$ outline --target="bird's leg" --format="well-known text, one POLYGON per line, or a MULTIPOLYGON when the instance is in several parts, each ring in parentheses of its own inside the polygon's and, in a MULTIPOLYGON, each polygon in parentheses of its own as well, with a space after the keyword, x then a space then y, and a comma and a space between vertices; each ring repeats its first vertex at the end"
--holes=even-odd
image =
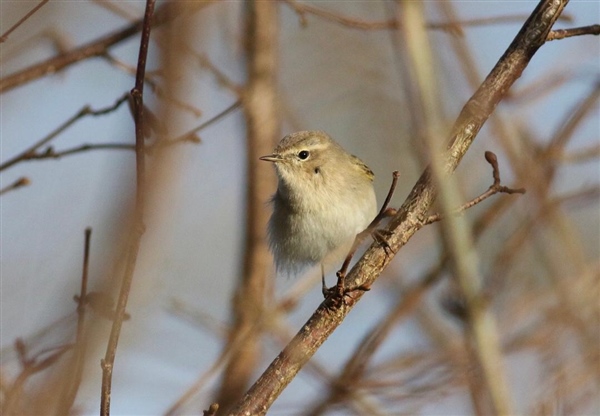
POLYGON ((330 293, 330 289, 326 286, 325 279, 324 267, 323 263, 321 263, 322 281, 322 293, 325 299, 330 293))
POLYGON ((323 293, 325 298, 333 293, 337 296, 341 297, 347 293, 356 290, 361 290, 366 291, 370 290, 370 285, 362 285, 355 288, 346 289, 344 283, 348 267, 359 246, 363 242, 367 235, 372 235, 375 241, 381 244, 387 252, 390 248, 384 236, 385 230, 377 230, 376 228, 383 219, 395 215, 397 210, 393 208, 388 208, 390 202, 396 187, 399 176, 399 171, 394 171, 391 185, 385 200, 379 212, 366 229, 357 235, 349 252, 344 261, 340 270, 336 273, 337 279, 336 287, 326 289, 323 276, 323 293))

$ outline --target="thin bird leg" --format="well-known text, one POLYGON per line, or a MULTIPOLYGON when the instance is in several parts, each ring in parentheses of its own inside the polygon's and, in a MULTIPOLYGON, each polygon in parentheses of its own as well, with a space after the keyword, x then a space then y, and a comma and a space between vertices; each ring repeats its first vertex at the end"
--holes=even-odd
POLYGON ((329 288, 327 288, 325 281, 325 276, 324 267, 323 263, 321 263, 322 279, 322 292, 324 297, 326 298, 329 292, 329 288))
MULTIPOLYGON (((350 263, 359 246, 363 242, 366 237, 374 232, 379 224, 384 218, 392 216, 396 214, 396 209, 388 207, 398 182, 399 175, 399 171, 394 171, 391 185, 385 200, 379 212, 366 229, 357 235, 354 241, 351 249, 346 257, 340 270, 336 272, 337 282, 334 292, 340 296, 345 293, 344 280, 350 263)), ((333 290, 325 288, 325 284, 323 279, 323 291, 325 298, 333 290)), ((361 287, 356 289, 369 290, 369 288, 361 287)), ((380 239, 376 239, 377 241, 381 241, 380 239)))

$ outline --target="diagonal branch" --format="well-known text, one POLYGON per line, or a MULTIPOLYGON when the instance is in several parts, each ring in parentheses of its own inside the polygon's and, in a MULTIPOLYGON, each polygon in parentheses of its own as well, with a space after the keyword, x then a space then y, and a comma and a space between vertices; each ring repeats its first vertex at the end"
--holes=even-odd
POLYGON ((38 4, 33 8, 26 14, 17 22, 0 36, 0 43, 5 42, 8 38, 9 35, 34 14, 50 0, 41 0, 39 4, 38 4))
POLYGON ((49 134, 32 145, 19 154, 8 160, 0 165, 0 171, 8 168, 20 162, 31 158, 35 156, 38 149, 51 141, 82 118, 88 116, 95 116, 104 115, 117 109, 121 104, 127 100, 129 96, 128 94, 124 94, 111 106, 97 110, 93 110, 87 105, 80 110, 49 134))
MULTIPOLYGON (((512 188, 501 185, 499 169, 497 158, 493 152, 487 151, 485 153, 486 161, 492 166, 493 172, 493 184, 484 192, 480 195, 457 208, 452 214, 458 215, 477 204, 497 193, 516 194, 525 194, 525 188, 512 188)), ((423 225, 427 225, 441 220, 445 217, 440 213, 430 215, 424 222, 423 225)))
MULTIPOLYGON (((501 58, 479 88, 463 108, 452 130, 450 143, 443 157, 443 171, 449 176, 456 168, 485 122, 511 86, 520 76, 537 50, 543 45, 552 27, 569 0, 542 0, 538 5, 501 58)), ((265 414, 274 401, 328 337, 340 324, 365 292, 357 291, 348 294, 345 301, 336 308, 331 297, 323 302, 290 343, 269 366, 230 415, 252 414, 256 415, 265 414)), ((422 226, 428 211, 438 194, 428 167, 416 183, 408 197, 388 226, 390 236, 387 242, 391 250, 396 254, 422 226)), ((373 283, 394 257, 377 243, 373 243, 346 277, 346 287, 368 286, 373 283)))
MULTIPOLYGON (((96 57, 104 55, 111 47, 123 41, 128 39, 142 30, 143 22, 143 18, 134 22, 122 29, 95 40, 63 54, 51 58, 4 77, 0 78, 0 94, 34 80, 50 74, 56 73, 76 63, 91 57, 96 57)), ((156 11, 152 26, 159 26, 177 17, 177 14, 173 12, 175 8, 171 7, 167 2, 156 11)), ((198 10, 214 2, 212 1, 205 1, 201 2, 193 2, 193 9, 198 10)), ((191 12, 194 10, 187 10, 191 12)))

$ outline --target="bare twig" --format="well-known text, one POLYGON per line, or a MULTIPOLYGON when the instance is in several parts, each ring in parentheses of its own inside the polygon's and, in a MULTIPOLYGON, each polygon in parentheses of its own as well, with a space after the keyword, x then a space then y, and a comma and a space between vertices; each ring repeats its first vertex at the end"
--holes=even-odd
MULTIPOLYGON (((51 146, 39 152, 34 152, 24 151, 18 158, 18 162, 47 159, 59 159, 66 156, 97 150, 117 150, 136 151, 135 145, 123 143, 99 143, 97 144, 84 144, 71 148, 58 151, 51 146)), ((146 145, 145 149, 148 154, 160 149, 187 142, 192 143, 200 143, 200 139, 196 134, 213 124, 240 107, 241 101, 237 101, 205 122, 185 133, 173 139, 158 140, 150 144, 146 145)), ((94 111, 88 114, 94 115, 105 114, 107 109, 94 111)), ((74 123, 66 123, 61 126, 61 132, 74 123)), ((21 186, 30 184, 29 182, 18 184, 21 186)), ((4 169, 4 165, 0 165, 0 170, 4 169)), ((53 133, 52 138, 57 136, 53 133)), ((128 98, 128 93, 124 98, 128 98)))
MULTIPOLYGON (((493 172, 493 184, 482 194, 454 210, 453 215, 458 215, 477 204, 497 193, 516 194, 525 194, 526 190, 523 188, 518 188, 516 189, 500 185, 500 176, 497 158, 493 152, 485 151, 485 160, 492 166, 493 172)), ((424 221, 424 226, 441 220, 445 217, 440 212, 435 214, 431 215, 424 221)))
POLYGON ((600 27, 599 23, 594 25, 567 29, 561 29, 553 30, 548 34, 547 41, 550 41, 562 39, 575 36, 588 35, 600 35, 600 27))
POLYGON ((126 94, 121 97, 112 105, 103 109, 95 110, 91 109, 89 106, 85 106, 61 125, 49 134, 32 145, 24 151, 10 159, 0 165, 0 171, 8 168, 20 162, 30 158, 34 158, 37 150, 55 138, 83 117, 88 116, 97 116, 104 115, 116 110, 120 105, 128 99, 128 95, 126 94))
POLYGON ((1 189, 0 190, 0 195, 2 195, 12 190, 13 190, 26 186, 27 186, 32 182, 26 177, 21 177, 16 180, 16 181, 9 185, 1 189))
POLYGON ((197 133, 215 123, 231 113, 237 109, 241 106, 241 101, 238 100, 214 116, 210 119, 196 127, 172 140, 166 140, 167 143, 177 142, 190 141, 189 137, 196 137, 197 133))
POLYGON ((192 48, 188 47, 189 52, 197 57, 198 62, 201 68, 205 69, 214 75, 218 84, 230 90, 239 97, 241 97, 243 93, 243 87, 237 84, 230 78, 224 72, 211 62, 206 54, 200 53, 195 52, 192 48))
POLYGON ((86 228, 85 232, 84 251, 82 272, 80 293, 75 298, 77 305, 77 314, 78 316, 74 354, 67 377, 65 377, 63 389, 58 406, 57 415, 62 415, 69 414, 74 402, 81 383, 86 352, 86 341, 84 337, 85 311, 87 292, 90 247, 92 228, 86 228))
POLYGON ((50 0, 41 0, 39 4, 38 4, 26 14, 16 23, 10 28, 0 36, 0 43, 1 43, 5 42, 8 38, 9 35, 23 23, 36 12, 48 2, 50 0))
POLYGON ((301 3, 295 0, 280 0, 287 4, 299 15, 301 23, 304 27, 307 23, 306 18, 306 14, 311 14, 324 19, 338 23, 344 26, 357 29, 368 30, 397 29, 399 23, 395 20, 381 21, 375 21, 371 22, 345 16, 332 12, 322 8, 305 3, 301 3))
MULTIPOLYGON (((548 33, 568 1, 545 0, 541 1, 502 57, 480 87, 466 104, 453 127, 450 143, 443 159, 444 172, 448 175, 454 171, 481 128, 511 85, 515 82, 536 52, 544 43, 548 33)), ((328 298, 323 302, 286 348, 277 357, 248 392, 231 414, 235 415, 250 414, 257 415, 264 414, 281 392, 345 317, 365 292, 352 292, 349 297, 336 308, 328 298)), ((388 227, 390 234, 387 241, 392 251, 397 252, 423 225, 423 221, 437 194, 429 167, 422 175, 388 227)), ((346 277, 347 285, 359 286, 372 284, 393 257, 378 244, 373 243, 346 277)))
MULTIPOLYGON (((462 27, 485 26, 497 24, 515 23, 519 23, 527 19, 528 16, 520 14, 516 14, 512 15, 508 15, 478 18, 459 20, 449 22, 429 23, 427 24, 427 28, 432 29, 446 30, 446 31, 462 33, 462 27)), ((564 13, 560 16, 559 20, 564 21, 573 21, 573 18, 564 13)))
POLYGON ((126 313, 125 313, 130 291, 144 227, 143 217, 145 198, 145 169, 144 116, 143 93, 146 63, 150 40, 150 34, 155 4, 155 0, 147 0, 142 29, 135 86, 131 92, 134 113, 136 146, 136 193, 133 232, 128 250, 128 257, 116 308, 115 318, 112 325, 104 359, 101 361, 102 375, 101 405, 100 412, 101 416, 108 416, 110 412, 110 404, 112 377, 113 368, 121 329, 126 313))
MULTIPOLYGON (((0 79, 0 93, 4 92, 46 75, 56 73, 73 64, 88 58, 93 57, 101 56, 111 47, 129 38, 137 33, 142 29, 143 21, 140 19, 120 30, 90 42, 67 53, 61 54, 47 60, 6 76, 0 79)), ((153 22, 153 26, 159 26, 177 17, 177 13, 172 13, 173 9, 168 2, 158 9, 153 22)), ((189 12, 203 8, 215 2, 213 1, 205 1, 201 2, 194 2, 191 8, 185 9, 189 12)))
POLYGON ((67 352, 72 348, 71 344, 61 346, 53 350, 49 356, 41 360, 37 360, 41 354, 36 357, 27 357, 24 347, 24 343, 19 345, 20 340, 16 340, 16 348, 19 353, 21 364, 23 368, 13 383, 6 390, 3 395, 2 407, 0 413, 5 414, 22 414, 18 407, 20 397, 26 381, 32 376, 48 368, 53 365, 67 352))

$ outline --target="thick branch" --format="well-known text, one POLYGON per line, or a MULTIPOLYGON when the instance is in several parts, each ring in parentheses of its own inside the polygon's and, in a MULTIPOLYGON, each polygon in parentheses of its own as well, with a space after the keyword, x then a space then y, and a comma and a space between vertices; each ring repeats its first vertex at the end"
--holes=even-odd
POLYGON ((267 280, 272 270, 272 261, 266 241, 266 227, 268 219, 268 210, 264 210, 264 201, 268 200, 273 188, 273 176, 269 169, 258 160, 260 156, 270 153, 279 135, 279 120, 277 109, 276 77, 278 62, 277 44, 278 34, 278 4, 274 2, 257 1, 247 2, 247 45, 246 43, 248 79, 243 96, 243 107, 246 120, 248 157, 247 178, 247 209, 244 259, 241 278, 233 300, 234 321, 229 333, 228 344, 243 342, 244 347, 232 354, 224 373, 217 399, 223 413, 239 400, 245 392, 260 361, 262 328, 257 328, 257 323, 262 321, 267 284, 267 280))

